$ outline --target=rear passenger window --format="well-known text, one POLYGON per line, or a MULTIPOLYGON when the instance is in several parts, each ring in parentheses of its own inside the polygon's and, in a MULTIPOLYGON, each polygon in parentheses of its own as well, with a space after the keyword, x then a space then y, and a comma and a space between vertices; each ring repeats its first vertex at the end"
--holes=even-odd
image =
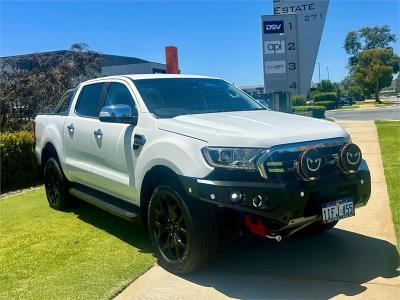
POLYGON ((71 89, 73 90, 68 90, 62 97, 55 110, 55 113, 62 114, 68 114, 73 96, 75 93, 76 89, 71 89))
POLYGON ((133 109, 135 105, 134 106, 134 101, 130 92, 124 84, 113 82, 109 84, 109 85, 105 100, 104 106, 112 105, 117 104, 123 104, 128 105, 133 109))
POLYGON ((98 117, 99 113, 99 101, 104 87, 104 83, 95 83, 97 84, 92 84, 84 86, 81 91, 76 109, 77 113, 83 116, 90 117, 98 117))

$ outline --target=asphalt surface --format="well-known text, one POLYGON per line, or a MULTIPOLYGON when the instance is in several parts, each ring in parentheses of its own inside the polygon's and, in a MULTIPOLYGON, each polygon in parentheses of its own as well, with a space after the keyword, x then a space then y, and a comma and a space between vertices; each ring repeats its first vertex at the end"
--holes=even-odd
POLYGON ((327 111, 324 115, 329 118, 334 118, 340 120, 352 120, 356 121, 375 120, 400 120, 400 104, 395 103, 395 105, 388 107, 371 108, 361 109, 336 110, 332 111, 327 111))

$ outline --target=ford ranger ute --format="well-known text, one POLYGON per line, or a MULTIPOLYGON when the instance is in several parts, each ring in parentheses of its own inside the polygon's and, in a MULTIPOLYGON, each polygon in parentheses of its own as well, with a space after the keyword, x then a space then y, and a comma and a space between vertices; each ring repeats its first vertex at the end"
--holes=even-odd
POLYGON ((236 87, 220 79, 200 76, 159 74, 161 75, 131 75, 100 78, 84 82, 74 89, 67 91, 52 114, 38 114, 35 119, 36 155, 43 168, 46 194, 50 207, 61 210, 71 204, 71 199, 78 198, 128 220, 142 219, 147 225, 149 236, 160 265, 175 273, 188 273, 200 267, 212 257, 216 250, 219 237, 226 235, 252 234, 280 241, 300 230, 315 233, 321 233, 334 227, 340 219, 354 216, 355 209, 366 204, 370 196, 370 173, 359 147, 352 143, 350 137, 341 126, 333 122, 273 111, 262 105, 236 87))

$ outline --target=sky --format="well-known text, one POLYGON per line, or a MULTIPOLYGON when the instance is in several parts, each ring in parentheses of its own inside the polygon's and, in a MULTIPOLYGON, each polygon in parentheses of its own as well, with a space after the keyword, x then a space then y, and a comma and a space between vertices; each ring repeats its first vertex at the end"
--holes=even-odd
MULTIPOLYGON (((183 73, 213 76, 222 78, 237 85, 248 85, 263 84, 260 15, 272 14, 272 1, 115 1, 111 2, 103 1, 0 1, 0 56, 5 56, 55 50, 68 49, 74 42, 84 42, 93 50, 108 54, 132 56, 157 62, 165 62, 164 46, 177 45, 179 54, 179 66, 183 73)), ((342 47, 346 33, 367 26, 388 24, 400 39, 400 1, 367 1, 331 0, 329 6, 317 60, 321 68, 321 79, 327 79, 327 67, 332 81, 340 81, 347 73, 346 65, 348 56, 342 47)), ((318 66, 314 70, 313 81, 318 82, 318 66)), ((395 46, 395 52, 400 53, 399 41, 395 46)))

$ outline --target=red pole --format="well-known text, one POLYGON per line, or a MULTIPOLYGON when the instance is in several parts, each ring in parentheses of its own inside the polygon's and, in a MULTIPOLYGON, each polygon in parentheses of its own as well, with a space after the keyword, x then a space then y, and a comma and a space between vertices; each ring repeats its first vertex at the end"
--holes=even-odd
POLYGON ((177 49, 175 46, 169 46, 165 47, 166 62, 167 72, 169 74, 179 74, 178 60, 178 56, 177 49))

